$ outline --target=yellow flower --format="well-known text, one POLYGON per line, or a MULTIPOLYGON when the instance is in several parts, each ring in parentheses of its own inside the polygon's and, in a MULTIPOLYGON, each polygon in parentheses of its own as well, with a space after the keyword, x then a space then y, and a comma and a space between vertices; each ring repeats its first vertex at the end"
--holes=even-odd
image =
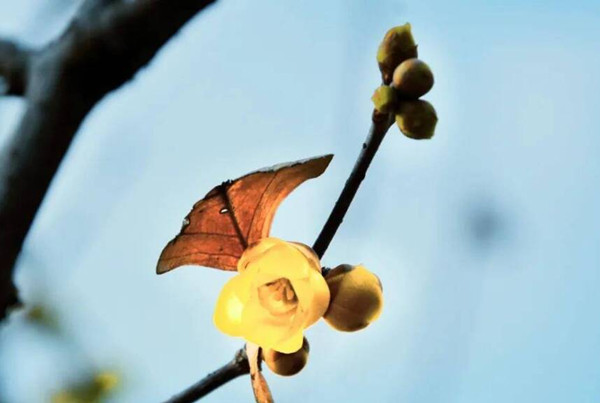
POLYGON ((219 296, 214 315, 214 324, 223 332, 229 335, 241 337, 266 349, 270 348, 286 354, 295 352, 301 348, 303 343, 303 330, 311 325, 323 316, 328 307, 330 295, 328 286, 321 273, 321 266, 318 258, 312 249, 303 244, 284 241, 276 238, 264 238, 246 249, 238 262, 238 274, 226 283, 219 296))

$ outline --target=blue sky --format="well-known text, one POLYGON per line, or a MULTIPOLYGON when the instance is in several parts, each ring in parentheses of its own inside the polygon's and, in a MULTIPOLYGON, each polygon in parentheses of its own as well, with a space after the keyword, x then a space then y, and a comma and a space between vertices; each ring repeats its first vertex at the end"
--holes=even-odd
MULTIPOLYGON (((102 101, 86 119, 54 181, 26 243, 16 278, 26 302, 43 296, 60 314, 66 330, 96 366, 120 368, 126 379, 114 402, 160 401, 229 360, 241 341, 220 334, 212 325, 214 302, 229 273, 189 266, 159 277, 153 273, 157 257, 195 201, 218 183, 264 166, 327 153, 336 155, 326 174, 296 190, 279 209, 271 234, 312 245, 353 164, 369 126, 372 90, 380 83, 374 56, 380 39, 389 27, 411 21, 422 59, 432 67, 437 83, 426 97, 436 108, 440 119, 434 140, 415 143, 392 128, 323 263, 363 263, 382 278, 386 306, 380 320, 362 332, 342 335, 321 322, 306 332, 311 344, 310 364, 295 378, 266 374, 277 401, 486 402, 594 402, 600 395, 600 320, 597 313, 600 302, 600 190, 600 139, 597 112, 600 101, 600 3, 594 1, 546 2, 490 1, 482 2, 403 1, 258 2, 222 1, 190 22, 134 80, 102 101)), ((76 376, 83 364, 78 356, 28 328, 18 314, 0 333, 0 387, 9 402, 38 402, 76 376)), ((0 1, 0 33, 33 45, 45 43, 63 28, 79 2, 63 0, 52 7, 40 0, 0 1)), ((252 401, 248 378, 240 378, 208 396, 208 402, 252 401)), ((17 99, 0 99, 0 144, 11 134, 24 105, 17 99)))

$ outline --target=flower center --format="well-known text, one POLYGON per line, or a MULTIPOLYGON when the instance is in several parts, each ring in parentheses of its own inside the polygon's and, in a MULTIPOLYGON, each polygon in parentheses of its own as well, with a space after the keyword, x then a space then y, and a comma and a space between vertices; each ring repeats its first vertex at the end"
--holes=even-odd
POLYGON ((273 315, 277 316, 292 313, 296 308, 298 304, 298 299, 291 283, 288 279, 281 278, 272 282, 264 284, 258 288, 258 295, 261 306, 269 311, 273 315))

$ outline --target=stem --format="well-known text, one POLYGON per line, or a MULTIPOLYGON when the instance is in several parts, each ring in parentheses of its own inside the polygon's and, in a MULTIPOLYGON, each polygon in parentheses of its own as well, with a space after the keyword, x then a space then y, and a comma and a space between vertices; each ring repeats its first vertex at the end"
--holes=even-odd
POLYGON ((248 374, 250 372, 248 360, 244 347, 236 353, 233 360, 210 374, 185 390, 166 401, 163 403, 187 403, 194 402, 203 397, 224 384, 242 375, 248 374))
POLYGON ((393 114, 382 114, 374 111, 372 120, 372 124, 365 142, 356 162, 334 207, 312 248, 321 259, 324 254, 342 222, 355 195, 360 185, 365 177, 367 171, 385 135, 392 124, 394 118, 393 114))

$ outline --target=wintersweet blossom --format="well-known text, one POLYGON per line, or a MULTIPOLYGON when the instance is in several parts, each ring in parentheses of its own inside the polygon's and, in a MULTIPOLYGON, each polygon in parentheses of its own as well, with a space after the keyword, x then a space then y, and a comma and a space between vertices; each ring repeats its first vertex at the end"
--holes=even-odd
POLYGON ((329 288, 321 273, 320 260, 311 248, 303 244, 285 241, 275 238, 264 238, 246 249, 238 262, 238 274, 227 282, 223 288, 218 299, 214 315, 214 324, 223 332, 229 335, 241 337, 266 349, 270 348, 283 353, 292 353, 299 350, 303 343, 303 331, 322 317, 328 307, 330 296, 329 288))

